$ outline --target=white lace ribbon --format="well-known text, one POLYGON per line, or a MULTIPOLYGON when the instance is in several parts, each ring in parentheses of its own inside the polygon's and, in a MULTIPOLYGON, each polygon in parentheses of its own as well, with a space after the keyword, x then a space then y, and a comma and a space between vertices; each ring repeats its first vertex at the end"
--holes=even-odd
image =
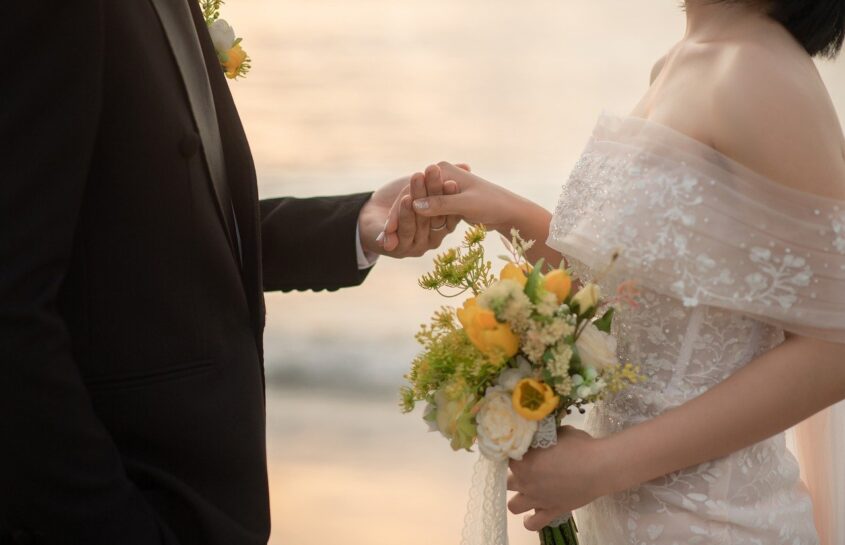
MULTIPOLYGON (((479 458, 474 467, 467 512, 462 533, 461 545, 508 545, 507 516, 507 489, 508 461, 493 461, 479 453, 479 458)), ((549 448, 557 443, 557 426, 554 417, 548 417, 540 423, 532 441, 531 448, 549 448)), ((558 527, 570 519, 571 514, 565 514, 549 525, 558 527)))

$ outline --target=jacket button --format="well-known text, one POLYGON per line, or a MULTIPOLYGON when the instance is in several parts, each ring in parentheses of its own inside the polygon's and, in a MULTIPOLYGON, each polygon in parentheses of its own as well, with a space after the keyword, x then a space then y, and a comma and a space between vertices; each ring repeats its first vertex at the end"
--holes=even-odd
POLYGON ((182 156, 186 158, 189 158, 195 155, 199 149, 200 143, 199 136, 194 132, 185 133, 179 144, 179 150, 182 156))
POLYGON ((12 533, 13 542, 17 545, 34 545, 35 541, 33 536, 28 532, 19 530, 12 533))

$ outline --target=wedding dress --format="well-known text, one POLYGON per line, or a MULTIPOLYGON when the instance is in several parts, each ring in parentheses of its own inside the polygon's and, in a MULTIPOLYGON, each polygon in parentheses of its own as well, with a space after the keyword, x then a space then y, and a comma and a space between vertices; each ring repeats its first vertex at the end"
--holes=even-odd
MULTIPOLYGON (((784 342, 784 331, 845 343, 845 202, 797 191, 764 178, 700 142, 667 127, 641 118, 602 115, 590 141, 564 189, 551 226, 549 244, 567 256, 581 277, 595 278, 609 296, 623 280, 636 280, 641 293, 638 308, 623 308, 614 323, 621 359, 640 365, 648 380, 596 406, 587 420, 588 432, 602 437, 656 416, 705 392, 758 356, 784 342), (617 250, 621 257, 605 275, 608 263, 617 250)), ((812 468, 806 485, 800 480, 799 465, 781 434, 720 459, 674 473, 613 496, 600 498, 575 513, 582 545, 815 545, 819 543, 810 491, 818 492, 815 509, 829 545, 844 545, 841 505, 842 467, 842 451, 831 453, 832 430, 818 425, 799 438, 815 459, 829 466, 812 468), (823 443, 828 449, 823 457, 818 449, 823 443)))

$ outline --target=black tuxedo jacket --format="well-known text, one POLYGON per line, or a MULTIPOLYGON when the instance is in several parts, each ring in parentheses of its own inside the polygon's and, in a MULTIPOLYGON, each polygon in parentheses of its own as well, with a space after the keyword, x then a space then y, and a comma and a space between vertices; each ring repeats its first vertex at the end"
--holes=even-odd
POLYGON ((7 67, 0 94, 0 543, 107 545, 265 545, 269 534, 268 486, 266 473, 262 346, 263 290, 335 289, 360 283, 364 275, 357 267, 354 236, 358 213, 368 196, 259 201, 250 149, 195 0, 27 0, 6 3, 3 10, 7 67))

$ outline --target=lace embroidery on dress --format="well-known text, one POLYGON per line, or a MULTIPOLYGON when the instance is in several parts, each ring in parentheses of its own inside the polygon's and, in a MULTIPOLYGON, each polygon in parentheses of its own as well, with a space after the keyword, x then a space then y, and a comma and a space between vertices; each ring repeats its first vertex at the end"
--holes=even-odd
MULTIPOLYGON (((601 285, 610 294, 622 280, 636 279, 642 290, 638 308, 621 311, 614 322, 620 360, 638 363, 648 380, 596 405, 587 419, 588 432, 603 437, 658 415, 696 397, 728 378, 751 360, 783 342, 785 330, 845 343, 845 214, 840 209, 845 203, 791 190, 767 180, 704 145, 670 129, 644 120, 604 116, 600 119, 593 136, 564 189, 550 228, 549 245, 563 252, 580 278, 591 279, 593 271, 604 270, 611 255, 618 250, 621 258, 601 285)), ((575 513, 584 545, 817 545, 811 500, 799 480, 798 465, 781 434, 729 456, 671 474, 613 496, 601 498, 575 513)))

